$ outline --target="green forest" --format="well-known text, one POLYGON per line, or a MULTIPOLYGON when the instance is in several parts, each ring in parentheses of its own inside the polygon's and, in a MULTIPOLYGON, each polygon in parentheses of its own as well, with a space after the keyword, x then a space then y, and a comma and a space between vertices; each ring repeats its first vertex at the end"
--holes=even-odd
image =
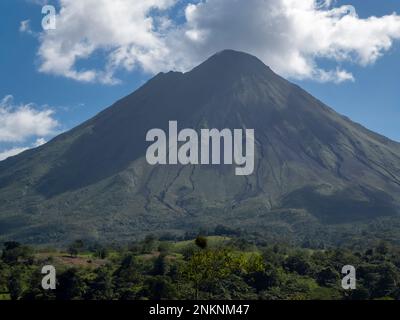
POLYGON ((46 247, 33 247, 14 242, 7 242, 2 245, 0 264, 0 300, 165 300, 243 299, 248 300, 365 300, 400 299, 400 247, 381 241, 366 249, 336 248, 320 248, 314 249, 306 246, 296 247, 284 243, 274 244, 223 235, 198 236, 190 239, 168 240, 149 235, 144 240, 122 245, 111 244, 108 246, 77 240, 62 249, 46 247), (343 265, 352 265, 356 268, 357 284, 356 290, 343 290, 340 282, 344 276, 341 272, 343 265), (53 265, 56 269, 56 290, 43 290, 41 284, 42 279, 41 268, 45 265, 53 265))

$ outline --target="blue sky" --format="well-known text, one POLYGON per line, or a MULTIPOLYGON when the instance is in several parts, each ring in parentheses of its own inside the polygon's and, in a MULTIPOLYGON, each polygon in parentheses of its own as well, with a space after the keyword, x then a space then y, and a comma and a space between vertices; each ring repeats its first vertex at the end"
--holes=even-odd
MULTIPOLYGON (((127 67, 125 62, 114 69, 112 76, 118 79, 118 83, 111 84, 98 81, 79 81, 51 69, 39 71, 45 58, 38 53, 39 48, 48 45, 42 37, 45 33, 41 27, 42 16, 40 0, 1 0, 0 10, 3 14, 0 20, 0 101, 10 95, 14 98, 2 104, 10 114, 22 106, 28 106, 33 113, 51 109, 53 112, 50 117, 58 122, 58 125, 50 125, 52 132, 42 133, 32 130, 19 138, 1 139, 0 127, 0 153, 13 148, 33 147, 38 138, 49 139, 59 132, 67 130, 88 119, 117 100, 137 89, 156 72, 158 62, 160 71, 168 69, 168 65, 157 56, 150 66, 144 62, 131 68, 127 67), (29 19, 29 29, 20 31, 21 22, 29 19)), ((323 82, 314 75, 299 75, 297 70, 283 70, 284 75, 339 112, 373 130, 400 142, 399 122, 400 118, 400 93, 398 82, 400 71, 400 41, 393 38, 393 44, 382 52, 381 57, 370 63, 363 64, 348 60, 339 61, 322 55, 314 60, 320 69, 334 69, 338 67, 352 74, 354 81, 345 81, 338 83, 334 81, 323 82)), ((344 5, 353 5, 360 19, 366 19, 371 16, 379 17, 400 11, 400 2, 395 0, 359 0, 345 1, 340 0, 333 4, 334 8, 344 5)), ((96 50, 87 57, 76 61, 73 66, 77 70, 104 70, 107 58, 106 50, 96 50)), ((169 17, 173 24, 181 25, 185 23, 184 10, 191 1, 180 1, 178 5, 157 9, 169 17)), ((199 49, 205 57, 211 51, 221 49, 210 41, 206 50, 203 46, 199 49)), ((194 54, 191 62, 185 61, 185 66, 201 60, 203 56, 194 54)), ((59 1, 47 1, 59 10, 59 1)), ((196 16, 197 25, 206 21, 196 16)), ((160 16, 156 9, 155 13, 148 11, 148 15, 160 16)), ((241 41, 240 48, 246 49, 246 42, 241 41)), ((249 51, 260 50, 249 47, 249 51)), ((63 35, 68 34, 64 27, 63 35)), ((278 61, 275 70, 280 68, 278 61)), ((178 56, 176 64, 180 64, 178 56)), ((121 44, 125 41, 122 36, 121 44)))

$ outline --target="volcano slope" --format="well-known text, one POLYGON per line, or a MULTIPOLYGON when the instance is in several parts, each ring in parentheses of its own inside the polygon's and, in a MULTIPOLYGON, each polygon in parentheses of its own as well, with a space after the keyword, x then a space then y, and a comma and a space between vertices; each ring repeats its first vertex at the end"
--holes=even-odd
POLYGON ((140 237, 148 233, 180 233, 201 228, 211 229, 218 225, 253 231, 263 235, 293 237, 316 234, 340 225, 353 229, 368 222, 384 219, 397 222, 400 205, 400 144, 368 130, 337 113, 297 86, 280 77, 254 56, 230 50, 216 54, 188 73, 171 72, 159 74, 137 90, 81 125, 55 138, 45 145, 0 162, 0 240, 11 239, 32 243, 54 243, 70 241, 79 237, 100 241, 123 241, 140 237), (180 128, 255 129, 255 170, 250 176, 235 176, 235 165, 148 165, 145 157, 147 146, 146 133, 155 127, 167 131, 170 120, 176 120, 180 128))

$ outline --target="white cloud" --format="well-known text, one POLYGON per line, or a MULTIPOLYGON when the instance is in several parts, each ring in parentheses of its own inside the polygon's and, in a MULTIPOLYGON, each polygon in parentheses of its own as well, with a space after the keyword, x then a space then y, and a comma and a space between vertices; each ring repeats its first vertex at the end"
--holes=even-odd
POLYGON ((19 154, 29 149, 38 147, 46 143, 46 140, 42 138, 38 138, 31 146, 27 147, 16 147, 2 151, 0 153, 0 161, 2 161, 8 158, 19 154))
POLYGON ((34 142, 33 147, 38 147, 45 144, 47 141, 43 138, 39 138, 34 142))
POLYGON ((9 95, 3 98, 0 102, 0 142, 22 142, 31 137, 44 137, 53 134, 59 123, 53 117, 54 111, 48 108, 41 110, 37 109, 34 104, 16 105, 13 102, 13 97, 9 95))
POLYGON ((10 149, 0 152, 0 161, 2 161, 10 157, 14 156, 23 152, 24 151, 28 150, 30 148, 24 147, 17 147, 10 149))
POLYGON ((354 79, 352 74, 342 66, 344 61, 363 66, 372 64, 392 47, 394 41, 400 39, 400 16, 393 14, 381 17, 360 18, 352 6, 336 6, 333 0, 204 0, 185 6, 185 21, 178 25, 169 19, 167 10, 175 5, 176 0, 153 0, 141 1, 119 0, 89 0, 83 1, 59 0, 62 8, 57 18, 57 29, 42 34, 39 55, 41 59, 40 71, 87 82, 116 83, 115 72, 120 68, 131 70, 138 66, 151 73, 173 69, 186 71, 217 51, 229 48, 251 53, 259 57, 275 71, 285 76, 293 78, 340 82, 354 79), (84 70, 77 67, 77 62, 91 57, 100 50, 108 56, 104 68, 84 70), (331 69, 324 70, 319 63, 320 59, 327 59, 337 64, 331 69))
POLYGON ((55 134, 55 130, 58 126, 58 122, 53 117, 53 111, 47 107, 42 110, 38 110, 34 104, 18 105, 14 105, 13 96, 9 95, 3 98, 0 102, 0 142, 5 143, 19 143, 24 142, 28 139, 36 138, 35 142, 24 146, 17 146, 4 150, 0 151, 0 161, 4 160, 31 148, 38 147, 47 142, 44 137, 55 134))
POLYGON ((30 34, 34 33, 32 32, 30 24, 30 20, 28 19, 29 20, 25 20, 20 22, 20 26, 19 31, 22 33, 26 33, 30 34))
MULTIPOLYGON (((120 67, 130 70, 137 64, 141 65, 147 70, 155 72, 157 68, 154 62, 167 54, 168 50, 158 33, 154 31, 156 19, 148 14, 156 9, 162 10, 172 6, 176 0, 150 0, 142 1, 120 0, 109 1, 105 0, 87 0, 83 1, 67 0, 59 0, 62 8, 57 18, 57 29, 42 34, 39 55, 42 61, 39 71, 60 75, 77 80, 87 82, 96 80, 105 83, 113 83, 117 80, 113 79, 114 70, 120 67), (103 50, 109 53, 109 58, 104 70, 76 70, 75 65, 77 61, 88 58, 98 50, 103 50)), ((169 22, 164 16, 162 25, 166 26, 169 22)))

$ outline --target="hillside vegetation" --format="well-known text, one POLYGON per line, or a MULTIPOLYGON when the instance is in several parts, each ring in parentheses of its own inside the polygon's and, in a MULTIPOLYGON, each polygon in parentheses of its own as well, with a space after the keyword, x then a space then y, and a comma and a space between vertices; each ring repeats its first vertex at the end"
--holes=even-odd
POLYGON ((149 236, 142 241, 123 246, 104 246, 75 241, 64 250, 59 250, 48 248, 34 248, 14 242, 4 243, 0 261, 0 299, 13 299, 44 300, 51 299, 74 300, 89 299, 93 300, 182 299, 234 299, 299 300, 320 299, 324 300, 361 299, 400 299, 400 291, 398 284, 400 280, 400 248, 381 241, 368 249, 343 248, 329 249, 296 248, 288 245, 280 244, 274 245, 251 241, 241 238, 222 236, 198 237, 194 240, 176 241, 161 240, 149 236), (41 288, 41 267, 48 264, 54 265, 57 271, 57 289, 46 291, 41 288), (341 271, 343 265, 355 265, 357 272, 357 289, 348 291, 341 289, 341 271))

